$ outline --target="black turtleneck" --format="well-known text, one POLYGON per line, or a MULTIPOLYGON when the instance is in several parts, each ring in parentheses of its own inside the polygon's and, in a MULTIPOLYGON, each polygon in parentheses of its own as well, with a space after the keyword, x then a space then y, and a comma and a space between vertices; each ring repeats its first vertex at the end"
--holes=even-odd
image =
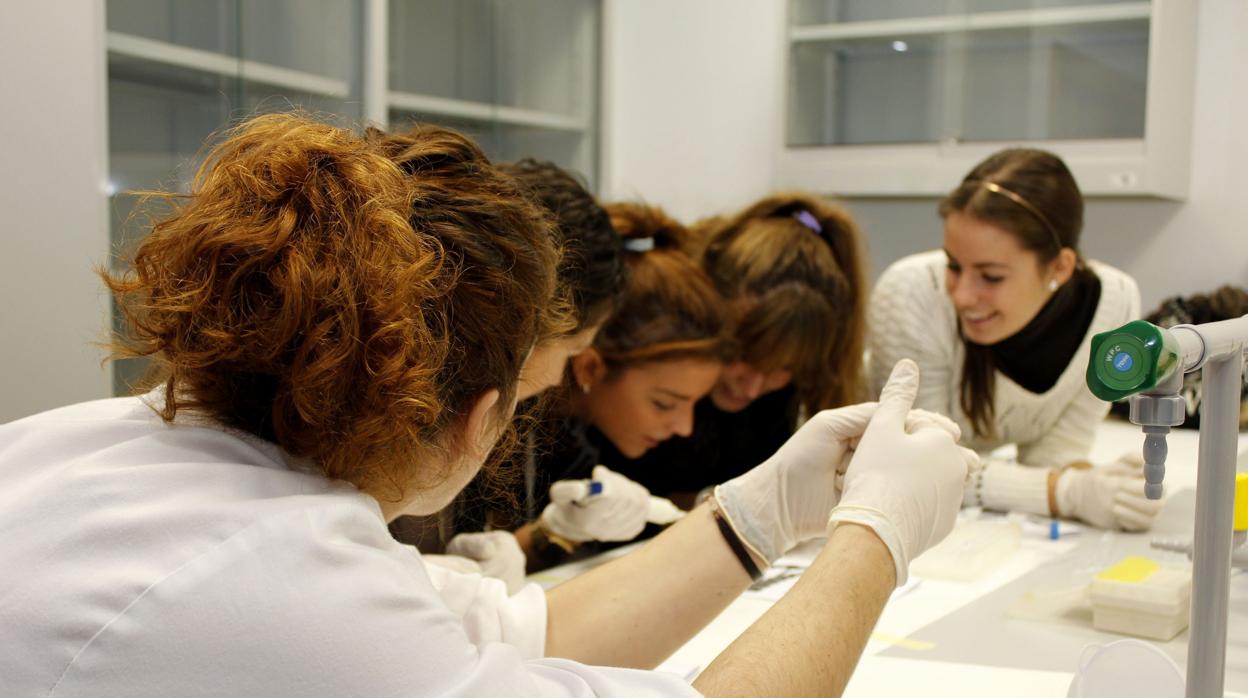
POLYGON ((1101 284, 1099 279, 1090 269, 1082 268, 1074 273, 1070 280, 1059 288, 1031 321, 1021 331, 989 347, 995 367, 1026 390, 1035 393, 1043 393, 1052 388, 1077 352, 1086 350, 1082 344, 1099 303, 1101 284))

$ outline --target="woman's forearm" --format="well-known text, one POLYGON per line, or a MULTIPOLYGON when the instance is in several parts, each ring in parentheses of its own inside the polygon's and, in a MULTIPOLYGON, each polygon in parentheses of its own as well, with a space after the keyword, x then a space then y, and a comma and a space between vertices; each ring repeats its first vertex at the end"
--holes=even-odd
POLYGON ((654 668, 705 626, 748 586, 751 579, 722 536, 707 505, 702 505, 638 550, 569 581, 547 593, 549 618, 546 646, 547 655, 568 658, 587 663, 640 668, 654 668))
POLYGON ((839 525, 810 569, 804 573, 793 589, 714 660, 693 684, 707 697, 732 696, 774 697, 840 696, 895 584, 895 566, 889 551, 870 529, 852 524, 839 525))

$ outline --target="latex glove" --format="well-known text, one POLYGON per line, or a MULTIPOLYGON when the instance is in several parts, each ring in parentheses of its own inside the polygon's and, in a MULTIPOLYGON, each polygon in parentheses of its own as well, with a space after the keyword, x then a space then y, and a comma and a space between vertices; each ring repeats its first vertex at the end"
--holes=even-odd
POLYGON ((1165 500, 1150 500, 1145 497, 1142 458, 1137 454, 1126 454, 1113 464, 1085 469, 1069 468, 1062 471, 1056 486, 1056 501, 1059 514, 1066 517, 1077 518, 1099 528, 1138 531, 1148 531, 1165 500))
POLYGON ((470 559, 478 565, 481 574, 501 579, 506 585, 509 594, 514 594, 522 588, 525 582, 526 557, 514 535, 505 531, 490 531, 475 533, 466 533, 457 535, 449 541, 446 547, 447 553, 470 559))
MULTIPOLYGON (((839 475, 845 473, 858 441, 877 409, 876 402, 857 405, 819 412, 809 420, 768 460, 744 474, 717 487, 714 496, 736 532, 753 551, 770 563, 803 541, 825 535, 830 512, 840 499, 839 475)), ((902 412, 898 418, 942 430, 953 438, 957 437, 958 427, 945 417, 924 411, 902 412)), ((911 392, 917 391, 917 369, 912 378, 911 392)))
POLYGON ((650 505, 650 495, 645 487, 599 464, 592 471, 593 480, 601 483, 601 492, 590 495, 590 480, 564 480, 553 483, 549 490, 551 502, 545 509, 540 517, 542 525, 556 535, 575 542, 596 541, 628 541, 638 536, 645 527, 650 505))
POLYGON ((480 565, 475 561, 462 556, 452 555, 422 554, 421 559, 427 563, 431 564, 463 574, 483 574, 480 565))
POLYGON ((870 527, 888 548, 896 567, 896 584, 901 585, 907 580, 909 561, 940 541, 952 530, 962 503, 964 483, 970 468, 978 466, 978 457, 973 451, 956 445, 958 434, 933 421, 922 420, 907 430, 906 419, 917 393, 919 374, 917 364, 903 359, 895 367, 881 395, 878 409, 867 426, 844 478, 844 492, 828 523, 829 532, 841 523, 850 522, 870 527))

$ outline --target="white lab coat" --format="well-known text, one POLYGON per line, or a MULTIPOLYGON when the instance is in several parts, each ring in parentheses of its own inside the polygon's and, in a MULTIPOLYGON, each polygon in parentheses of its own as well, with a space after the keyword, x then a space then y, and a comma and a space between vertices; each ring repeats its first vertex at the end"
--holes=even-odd
POLYGON ((545 640, 546 605, 542 590, 531 585, 509 599, 500 581, 426 566, 416 551, 391 539, 376 501, 347 484, 306 471, 274 445, 203 422, 165 425, 138 397, 91 402, 50 411, 0 427, 0 694, 19 696, 359 695, 364 696, 611 696, 698 695, 675 675, 585 665, 541 656, 545 640))

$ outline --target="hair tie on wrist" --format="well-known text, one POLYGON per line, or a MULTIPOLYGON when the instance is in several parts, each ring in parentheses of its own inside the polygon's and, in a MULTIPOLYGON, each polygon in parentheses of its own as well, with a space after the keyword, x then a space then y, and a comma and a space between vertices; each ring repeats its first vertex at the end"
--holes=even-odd
POLYGON ((722 536, 735 556, 749 576, 752 582, 758 581, 762 576, 762 572, 757 565, 720 508, 717 500, 713 495, 709 498, 711 513, 722 536))

